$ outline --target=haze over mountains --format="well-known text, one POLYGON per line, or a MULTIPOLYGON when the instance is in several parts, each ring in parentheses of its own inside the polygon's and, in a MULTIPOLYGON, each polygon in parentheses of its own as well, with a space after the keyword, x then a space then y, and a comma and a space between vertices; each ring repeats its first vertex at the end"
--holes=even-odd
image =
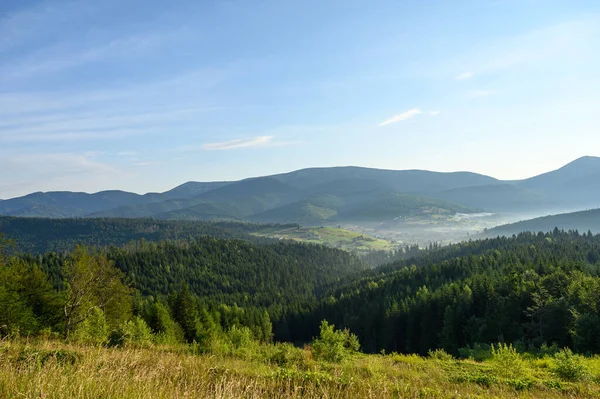
POLYGON ((509 236, 527 231, 534 232, 549 232, 555 229, 568 231, 569 230, 577 230, 581 233, 586 233, 589 231, 596 234, 600 233, 600 209, 592 209, 583 211, 545 216, 499 226, 487 230, 482 234, 487 237, 505 236, 509 236))
POLYGON ((296 222, 306 225, 347 222, 358 223, 383 222, 415 218, 432 219, 450 217, 458 213, 532 213, 540 215, 545 213, 594 208, 600 206, 600 157, 582 157, 557 170, 519 181, 504 181, 471 172, 442 173, 419 170, 399 171, 352 167, 311 168, 288 173, 231 182, 189 182, 163 193, 152 193, 141 195, 120 191, 105 191, 92 194, 73 192, 39 192, 16 198, 0 201, 0 215, 61 218, 70 217, 148 217, 160 219, 203 220, 239 220, 257 222, 296 222))

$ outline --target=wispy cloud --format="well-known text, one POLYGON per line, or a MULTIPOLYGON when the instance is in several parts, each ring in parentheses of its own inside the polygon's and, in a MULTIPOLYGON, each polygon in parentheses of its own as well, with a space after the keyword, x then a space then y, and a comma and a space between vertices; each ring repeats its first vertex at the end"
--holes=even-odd
POLYGON ((380 127, 407 120, 415 116, 423 113, 423 111, 417 108, 415 108, 407 111, 394 116, 378 124, 380 127))
POLYGON ((272 143, 274 136, 259 136, 254 138, 244 139, 239 139, 223 142, 210 143, 204 144, 201 148, 206 151, 225 150, 244 148, 252 148, 263 147, 272 143))
MULTIPOLYGON (((91 111, 86 109, 82 111, 77 110, 68 115, 68 109, 49 116, 41 112, 23 115, 9 111, 6 117, 0 110, 0 142, 58 142, 66 140, 106 140, 141 134, 150 134, 158 132, 165 126, 183 125, 203 113, 205 109, 192 107, 177 109, 158 109, 149 106, 145 112, 135 113, 123 113, 110 105, 97 104, 96 111, 91 111)), ((4 97, 0 93, 0 106, 4 103, 4 97)))
POLYGON ((598 25, 599 19, 597 15, 586 18, 567 21, 510 37, 491 38, 487 40, 445 64, 445 73, 449 70, 454 71, 456 80, 466 80, 477 76, 488 75, 498 73, 510 68, 525 65, 546 65, 554 60, 567 59, 583 59, 590 55, 599 31, 598 25))
POLYGON ((466 80, 471 78, 475 75, 471 72, 464 72, 456 76, 456 80, 466 80))
POLYGON ((124 59, 139 58, 148 54, 153 50, 158 50, 174 37, 176 32, 163 32, 154 34, 136 35, 114 39, 91 47, 81 44, 77 47, 60 44, 46 47, 18 61, 13 61, 9 66, 1 69, 4 76, 12 79, 19 78, 29 78, 33 75, 46 75, 59 73, 88 64, 110 60, 117 62, 124 59))
POLYGON ((429 111, 428 114, 432 116, 436 116, 440 114, 442 112, 438 110, 431 110, 433 111, 429 111))

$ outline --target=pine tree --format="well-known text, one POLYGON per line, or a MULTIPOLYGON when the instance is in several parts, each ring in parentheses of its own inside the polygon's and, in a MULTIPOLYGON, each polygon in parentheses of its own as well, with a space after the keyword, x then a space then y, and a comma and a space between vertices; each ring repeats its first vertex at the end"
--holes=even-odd
POLYGON ((198 312, 188 287, 186 283, 179 292, 175 294, 172 303, 173 314, 175 321, 179 324, 183 331, 185 340, 190 343, 197 339, 198 332, 197 328, 198 312))

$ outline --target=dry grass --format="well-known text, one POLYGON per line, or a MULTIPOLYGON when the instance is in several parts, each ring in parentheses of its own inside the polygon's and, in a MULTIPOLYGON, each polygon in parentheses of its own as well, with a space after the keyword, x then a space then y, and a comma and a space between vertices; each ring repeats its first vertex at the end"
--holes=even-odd
POLYGON ((314 362, 308 355, 302 364, 282 368, 263 359, 247 360, 223 356, 190 354, 188 348, 121 349, 74 346, 57 342, 41 341, 34 344, 19 342, 0 342, 0 398, 7 398, 232 398, 494 398, 600 398, 600 387, 592 377, 577 383, 555 382, 549 370, 531 363, 532 371, 527 383, 495 378, 493 365, 465 361, 440 361, 413 356, 391 355, 357 355, 342 365, 337 365, 314 362))

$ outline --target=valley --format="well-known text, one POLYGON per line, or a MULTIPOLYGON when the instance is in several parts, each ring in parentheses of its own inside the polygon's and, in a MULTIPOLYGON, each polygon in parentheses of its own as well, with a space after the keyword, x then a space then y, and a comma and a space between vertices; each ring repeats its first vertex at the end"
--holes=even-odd
POLYGON ((314 1, 0 0, 0 399, 301 399, 600 399, 600 1, 314 1))
MULTIPOLYGON (((0 360, 0 394, 11 391, 64 398, 70 391, 56 390, 60 380, 99 395, 116 396, 112 387, 99 387, 132 356, 154 364, 185 363, 184 374, 200 370, 190 382, 194 391, 213 396, 226 386, 230 395, 242 395, 240 380, 253 385, 252 395, 320 397, 322 390, 339 397, 368 396, 374 386, 396 395, 445 398, 445 390, 452 389, 455 397, 514 397, 519 395, 584 398, 599 393, 598 296, 600 257, 600 212, 596 209, 548 215, 553 210, 567 210, 593 203, 597 182, 580 183, 600 165, 586 158, 552 173, 526 181, 507 183, 471 173, 444 174, 421 171, 386 171, 361 168, 338 168, 307 170, 235 182, 187 183, 166 193, 139 195, 115 191, 92 194, 59 192, 39 193, 0 202, 0 360), (563 193, 558 202, 549 201, 555 186, 562 190, 576 183, 590 200, 585 202, 563 193), (44 385, 14 372, 17 367, 27 367, 46 377, 44 385), (107 375, 91 371, 95 362, 104 362, 107 375), (85 375, 87 383, 76 383, 74 375, 85 375)), ((144 372, 166 381, 175 375, 173 370, 155 374, 140 363, 132 375, 137 382, 110 377, 133 398, 140 392, 162 392, 166 398, 183 392, 180 384, 159 386, 139 376, 144 372)))
POLYGON ((71 192, 34 193, 23 197, 0 200, 0 215, 11 216, 53 218, 148 218, 156 220, 170 220, 286 224, 290 223, 308 227, 339 227, 389 241, 396 241, 407 245, 434 242, 451 243, 466 239, 496 226, 551 214, 595 208, 600 194, 600 158, 583 157, 555 171, 519 181, 503 181, 470 172, 443 173, 417 170, 396 171, 353 167, 313 168, 282 174, 230 182, 189 182, 163 193, 138 194, 116 191, 108 191, 91 194, 71 192))

